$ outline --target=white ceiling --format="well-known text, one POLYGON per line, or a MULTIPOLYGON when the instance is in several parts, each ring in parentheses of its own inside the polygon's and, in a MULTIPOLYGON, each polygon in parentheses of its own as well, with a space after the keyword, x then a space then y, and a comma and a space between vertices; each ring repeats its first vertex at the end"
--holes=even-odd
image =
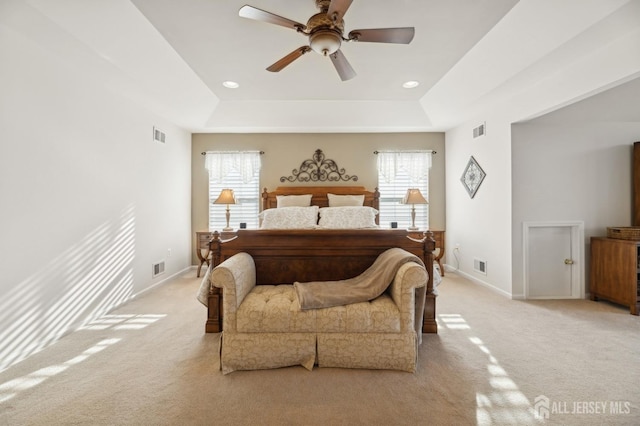
POLYGON ((314 53, 303 56, 279 73, 266 72, 265 68, 297 48, 308 44, 307 37, 287 28, 239 17, 238 10, 246 3, 304 24, 317 10, 314 0, 237 0, 215 1, 184 0, 178 1, 132 0, 138 8, 200 77, 222 101, 265 101, 278 100, 301 101, 319 100, 376 101, 395 101, 418 100, 432 86, 500 20, 517 0, 447 0, 407 0, 395 2, 376 0, 355 0, 345 15, 345 33, 353 29, 409 26, 417 28, 415 38, 410 45, 379 43, 343 43, 342 50, 358 74, 357 78, 342 83, 329 58, 314 53), (221 90, 221 82, 230 79, 241 83, 239 90, 221 90), (402 89, 401 84, 407 80, 420 80, 423 84, 415 90, 402 89))
MULTIPOLYGON (((344 43, 341 49, 357 73, 356 78, 342 83, 329 59, 310 51, 277 74, 264 69, 299 46, 307 44, 307 38, 288 28, 238 17, 238 11, 245 3, 304 24, 317 11, 314 0, 113 0, 94 3, 80 0, 6 0, 4 12, 13 12, 16 27, 69 58, 70 64, 100 76, 106 85, 192 132, 359 132, 444 131, 461 123, 501 99, 531 87, 596 49, 605 49, 612 40, 638 31, 640 24, 640 0, 395 0, 354 0, 345 17, 345 33, 354 29, 415 26, 415 39, 408 45, 373 43, 344 43), (400 86, 409 79, 421 82, 417 89, 405 89, 400 86), (239 89, 226 89, 221 82, 232 79, 240 84, 239 89), (26 10, 40 19, 20 18, 26 10), (57 38, 50 35, 58 29, 57 38)), ((609 85, 613 86, 629 79, 628 73, 609 85)), ((595 93, 606 88, 593 86, 590 91, 595 93)))

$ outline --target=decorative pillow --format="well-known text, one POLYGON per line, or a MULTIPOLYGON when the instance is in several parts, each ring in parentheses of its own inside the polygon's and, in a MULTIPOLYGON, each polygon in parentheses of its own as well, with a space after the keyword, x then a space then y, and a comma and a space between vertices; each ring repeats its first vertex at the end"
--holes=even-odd
POLYGON ((312 194, 307 194, 303 195, 276 195, 277 204, 277 208, 286 207, 306 207, 310 206, 311 202, 312 194))
POLYGON ((327 194, 329 207, 354 206, 363 206, 364 200, 364 195, 338 195, 329 193, 327 194))
POLYGON ((260 229, 309 229, 316 228, 318 216, 318 206, 311 206, 309 207, 289 207, 281 209, 268 209, 260 213, 261 223, 260 229))
POLYGON ((375 208, 363 206, 346 206, 342 207, 327 207, 319 209, 320 218, 318 224, 320 228, 346 229, 375 228, 379 226, 375 223, 375 218, 378 212, 375 208))

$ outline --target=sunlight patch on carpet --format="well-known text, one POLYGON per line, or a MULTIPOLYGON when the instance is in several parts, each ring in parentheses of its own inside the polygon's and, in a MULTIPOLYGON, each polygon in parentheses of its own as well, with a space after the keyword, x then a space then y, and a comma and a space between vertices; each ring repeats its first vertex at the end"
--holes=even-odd
MULTIPOLYGON (((61 373, 70 367, 78 364, 84 361, 90 357, 121 341, 121 337, 105 339, 90 347, 85 350, 80 354, 62 363, 44 367, 25 376, 8 381, 4 383, 0 384, 0 403, 5 402, 17 396, 19 392, 32 388, 42 383, 49 378, 61 373)), ((108 330, 117 331, 138 330, 143 329, 167 316, 166 314, 107 314, 91 322, 78 331, 101 331, 108 330)))
MULTIPOLYGON (((536 415, 529 400, 519 389, 516 383, 511 379, 506 371, 492 354, 490 350, 478 336, 470 336, 468 340, 487 356, 488 363, 487 368, 487 382, 492 391, 486 393, 476 392, 476 417, 477 425, 484 426, 499 424, 538 424, 540 420, 536 415)), ((453 330, 471 330, 471 326, 467 322, 460 314, 439 314, 438 318, 446 328, 453 330)))
POLYGON ((478 425, 509 424, 530 424, 539 420, 535 416, 530 402, 526 396, 520 391, 516 383, 509 377, 507 373, 480 338, 476 337, 470 337, 469 340, 488 356, 488 361, 487 370, 489 374, 488 382, 494 391, 487 395, 479 392, 476 393, 476 400, 477 404, 476 417, 478 425))
POLYGON ((133 314, 121 314, 119 315, 105 315, 98 319, 93 321, 80 329, 83 330, 105 330, 109 329, 118 330, 136 330, 145 328, 150 325, 167 316, 164 314, 141 314, 137 315, 133 314))
POLYGON ((40 384, 46 380, 64 371, 71 366, 78 363, 80 358, 84 360, 90 356, 100 352, 110 346, 120 341, 120 338, 113 338, 100 341, 95 345, 87 349, 79 356, 71 359, 61 364, 45 367, 22 377, 11 380, 0 385, 0 403, 6 402, 16 396, 20 391, 24 391, 32 388, 40 384))
POLYGON ((446 327, 450 329, 470 329, 469 325, 467 324, 465 319, 461 315, 457 314, 441 314, 437 316, 443 322, 446 327))

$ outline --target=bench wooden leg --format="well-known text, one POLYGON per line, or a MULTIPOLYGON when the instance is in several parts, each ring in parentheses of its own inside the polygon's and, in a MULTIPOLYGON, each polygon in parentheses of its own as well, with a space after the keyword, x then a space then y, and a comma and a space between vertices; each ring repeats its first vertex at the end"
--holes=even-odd
POLYGON ((209 294, 208 301, 208 317, 205 326, 205 333, 217 333, 222 331, 222 311, 221 307, 222 303, 222 295, 220 289, 214 289, 218 292, 213 292, 209 294))

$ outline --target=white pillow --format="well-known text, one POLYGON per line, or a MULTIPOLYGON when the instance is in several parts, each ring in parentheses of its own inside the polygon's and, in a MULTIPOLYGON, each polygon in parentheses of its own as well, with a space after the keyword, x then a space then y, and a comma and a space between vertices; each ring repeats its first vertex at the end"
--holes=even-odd
POLYGON ((343 207, 327 207, 319 209, 320 217, 318 224, 320 228, 341 229, 375 228, 379 226, 375 222, 376 215, 379 214, 377 210, 371 207, 363 206, 345 206, 343 207))
POLYGON ((311 202, 312 194, 306 194, 302 195, 276 195, 277 204, 277 208, 286 207, 306 207, 310 206, 311 202))
POLYGON ((363 206, 365 195, 338 195, 329 193, 327 194, 329 207, 354 206, 363 206))
POLYGON ((318 214, 319 206, 301 207, 294 207, 279 209, 268 209, 260 213, 261 222, 260 229, 311 229, 317 227, 318 214))

